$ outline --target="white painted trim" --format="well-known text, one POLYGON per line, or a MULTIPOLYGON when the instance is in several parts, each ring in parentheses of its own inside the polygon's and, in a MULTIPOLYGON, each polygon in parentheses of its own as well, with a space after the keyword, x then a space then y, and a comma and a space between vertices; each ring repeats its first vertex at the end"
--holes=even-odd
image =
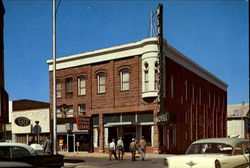
MULTIPOLYGON (((59 58, 56 59, 57 65, 57 70, 76 67, 90 64, 119 59, 131 57, 136 56, 141 56, 146 53, 151 52, 158 52, 157 42, 157 38, 153 37, 154 38, 147 38, 137 42, 126 44, 108 48, 93 51, 84 53, 77 54, 59 58)), ((175 49, 171 46, 165 41, 164 51, 165 55, 177 63, 196 74, 222 89, 226 91, 228 86, 228 85, 207 71, 203 68, 181 53, 175 49), (169 51, 169 49, 175 52, 175 53, 169 51)), ((48 60, 47 63, 49 66, 49 71, 53 71, 53 60, 48 60)))

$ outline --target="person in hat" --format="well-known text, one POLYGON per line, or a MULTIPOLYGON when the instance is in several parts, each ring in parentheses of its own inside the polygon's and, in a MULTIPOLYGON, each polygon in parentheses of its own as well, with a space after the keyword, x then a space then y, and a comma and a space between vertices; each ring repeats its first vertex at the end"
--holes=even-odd
POLYGON ((131 153, 131 161, 135 161, 135 156, 137 149, 138 148, 134 138, 132 138, 132 141, 129 146, 129 149, 131 153))
POLYGON ((121 136, 117 142, 118 157, 118 160, 121 160, 119 159, 123 160, 124 150, 124 144, 122 138, 121 136))
POLYGON ((146 139, 145 141, 144 136, 142 136, 140 141, 139 142, 139 149, 141 154, 141 158, 143 162, 145 160, 146 150, 146 139))

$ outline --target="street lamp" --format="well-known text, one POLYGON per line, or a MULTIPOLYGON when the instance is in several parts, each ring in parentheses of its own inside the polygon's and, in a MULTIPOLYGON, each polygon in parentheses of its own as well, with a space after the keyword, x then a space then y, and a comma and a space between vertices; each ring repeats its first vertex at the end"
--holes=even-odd
POLYGON ((65 104, 64 104, 60 106, 60 111, 64 114, 65 118, 67 117, 67 113, 69 110, 69 106, 65 104))

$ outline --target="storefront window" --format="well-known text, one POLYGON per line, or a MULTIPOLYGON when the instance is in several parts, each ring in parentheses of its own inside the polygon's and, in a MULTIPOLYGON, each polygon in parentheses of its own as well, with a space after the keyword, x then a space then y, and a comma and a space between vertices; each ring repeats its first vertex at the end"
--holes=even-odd
POLYGON ((75 146, 75 150, 76 152, 81 151, 89 151, 89 135, 87 134, 76 134, 75 137, 75 144, 76 142, 75 146))
POLYGON ((137 121, 138 123, 145 122, 153 122, 153 113, 139 113, 137 117, 137 121))
POLYGON ((142 126, 142 137, 143 135, 147 143, 147 146, 152 146, 151 139, 151 125, 146 125, 148 126, 142 126))
POLYGON ((120 122, 120 114, 114 114, 110 115, 105 115, 104 118, 104 122, 105 124, 109 123, 120 122))

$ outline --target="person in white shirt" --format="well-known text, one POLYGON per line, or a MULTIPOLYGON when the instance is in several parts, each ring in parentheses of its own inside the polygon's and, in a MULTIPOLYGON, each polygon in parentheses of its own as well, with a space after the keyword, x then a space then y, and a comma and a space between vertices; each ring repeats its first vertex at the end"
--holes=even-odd
POLYGON ((112 138, 112 141, 109 145, 109 160, 111 160, 111 159, 112 153, 117 161, 117 159, 118 159, 116 155, 116 147, 115 140, 116 139, 112 138))
POLYGON ((117 142, 118 157, 119 161, 120 159, 123 160, 124 150, 124 144, 121 136, 117 142))

